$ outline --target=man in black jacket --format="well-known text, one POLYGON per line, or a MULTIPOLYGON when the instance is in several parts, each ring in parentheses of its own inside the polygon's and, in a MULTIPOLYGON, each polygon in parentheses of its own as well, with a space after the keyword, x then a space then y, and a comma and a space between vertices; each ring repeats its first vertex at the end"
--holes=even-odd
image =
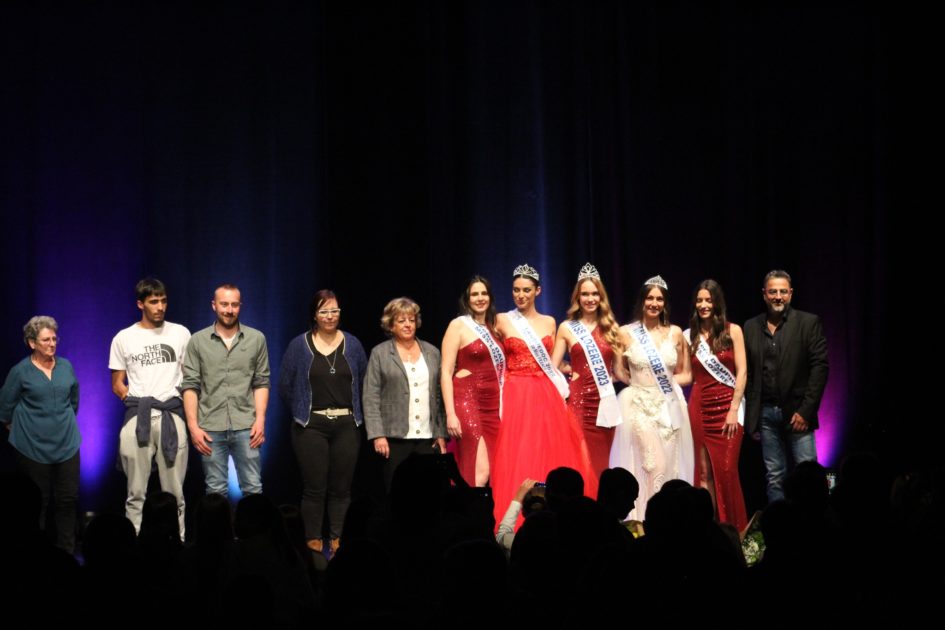
POLYGON ((767 493, 769 502, 783 498, 783 483, 787 469, 787 451, 790 447, 794 463, 816 459, 814 431, 818 426, 817 414, 828 376, 826 341, 819 316, 790 308, 793 291, 789 274, 782 270, 774 270, 765 275, 763 296, 768 311, 746 322, 744 330, 749 371, 746 392, 746 431, 751 434, 760 432, 763 457, 766 469, 767 493))

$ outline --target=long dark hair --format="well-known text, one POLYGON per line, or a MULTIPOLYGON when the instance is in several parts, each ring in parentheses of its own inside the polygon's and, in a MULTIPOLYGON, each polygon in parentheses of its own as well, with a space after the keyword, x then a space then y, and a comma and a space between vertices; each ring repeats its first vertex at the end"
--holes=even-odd
POLYGON ((496 311, 494 297, 490 282, 484 277, 477 274, 472 277, 468 282, 459 300, 460 314, 465 315, 473 316, 473 312, 470 304, 470 299, 471 287, 477 282, 483 284, 489 297, 489 305, 485 314, 485 322, 490 331, 495 332, 496 318, 496 311))
POLYGON ((659 323, 663 326, 670 326, 669 313, 669 293, 668 289, 655 284, 644 284, 639 291, 636 300, 633 311, 633 319, 642 323, 644 320, 644 307, 646 298, 650 291, 655 288, 661 291, 664 300, 664 307, 659 317, 659 323))
POLYGON ((706 279, 699 283, 694 290, 691 303, 690 330, 690 352, 693 356, 697 349, 702 328, 701 320, 696 309, 696 301, 700 290, 709 291, 713 306, 709 337, 708 342, 714 354, 734 346, 728 328, 725 298, 720 284, 712 279, 706 279))

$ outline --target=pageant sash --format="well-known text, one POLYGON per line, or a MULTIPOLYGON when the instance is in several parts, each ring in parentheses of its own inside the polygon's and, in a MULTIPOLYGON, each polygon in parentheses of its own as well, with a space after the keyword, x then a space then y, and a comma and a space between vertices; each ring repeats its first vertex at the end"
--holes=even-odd
POLYGON ((503 351, 487 327, 477 322, 470 316, 467 315, 460 318, 463 323, 478 335, 479 339, 483 342, 489 352, 497 376, 499 388, 500 412, 501 417, 502 392, 504 385, 504 381, 506 366, 505 356, 503 351))
POLYGON ((570 393, 567 381, 563 374, 554 367, 546 349, 526 318, 514 308, 508 314, 513 325, 524 340, 536 362, 555 386, 562 398, 566 399, 570 393))
POLYGON ((669 425, 673 429, 679 429, 685 422, 685 415, 678 402, 682 399, 681 390, 673 378, 671 373, 667 370, 656 346, 642 322, 636 322, 630 325, 630 333, 642 347, 658 387, 664 396, 665 400, 669 425))
POLYGON ((596 425, 603 427, 614 427, 622 423, 620 412, 613 383, 610 377, 603 355, 592 334, 582 322, 577 320, 570 320, 566 323, 584 350, 586 358, 600 397, 596 425))
MULTIPOLYGON (((718 358, 711 350, 704 336, 700 334, 700 340, 695 353, 700 362, 709 374, 720 383, 735 390, 736 378, 731 372, 718 358)), ((738 412, 738 423, 744 426, 745 401, 743 397, 739 405, 738 412)), ((684 332, 685 339, 691 339, 690 328, 684 332)))

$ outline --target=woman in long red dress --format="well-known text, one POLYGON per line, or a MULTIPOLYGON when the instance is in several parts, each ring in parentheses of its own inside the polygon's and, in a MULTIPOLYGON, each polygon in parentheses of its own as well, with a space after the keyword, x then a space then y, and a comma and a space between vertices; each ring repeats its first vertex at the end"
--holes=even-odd
POLYGON ((739 412, 747 379, 747 368, 744 338, 741 328, 727 320, 724 296, 720 284, 710 279, 699 283, 694 293, 690 329, 686 334, 689 341, 694 381, 689 402, 689 413, 692 429, 695 454, 695 483, 707 489, 713 497, 719 522, 729 522, 741 531, 747 524, 746 510, 738 472, 739 454, 744 432, 739 412))
POLYGON ((559 327, 552 360, 555 365, 560 367, 566 351, 570 358, 570 367, 563 368, 570 373, 568 407, 582 430, 589 454, 593 474, 598 480, 602 471, 608 468, 615 426, 621 422, 619 408, 613 385, 615 358, 620 356, 624 349, 618 325, 614 318, 606 290, 595 267, 589 263, 582 267, 572 294, 567 318, 559 327))
POLYGON ((517 267, 513 273, 513 297, 516 308, 497 317, 497 329, 504 341, 507 360, 507 374, 502 393, 502 418, 492 479, 497 523, 501 519, 520 485, 527 479, 544 480, 552 469, 564 466, 579 471, 585 480, 585 495, 596 496, 596 480, 592 474, 585 444, 579 428, 571 418, 564 400, 568 392, 567 380, 552 366, 551 357, 556 326, 554 318, 539 313, 535 307, 535 299, 542 293, 538 271, 526 264, 517 267))
POLYGON ((501 343, 495 333, 496 313, 489 281, 480 276, 474 276, 467 285, 459 304, 464 314, 450 322, 441 345, 441 387, 447 419, 447 432, 458 443, 455 453, 460 474, 470 486, 485 486, 490 479, 490 466, 494 457, 500 422, 500 382, 504 376, 505 358, 501 343))

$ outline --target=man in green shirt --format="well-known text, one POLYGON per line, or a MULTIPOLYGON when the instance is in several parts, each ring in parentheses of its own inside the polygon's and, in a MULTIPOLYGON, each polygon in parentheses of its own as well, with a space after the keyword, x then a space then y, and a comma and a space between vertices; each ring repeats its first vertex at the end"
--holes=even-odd
POLYGON ((243 496, 262 493, 260 457, 260 448, 265 441, 265 414, 269 396, 270 372, 266 341, 262 332, 239 323, 241 292, 235 285, 225 284, 216 288, 211 305, 217 317, 213 325, 195 333, 188 344, 183 366, 182 385, 184 409, 192 442, 202 456, 207 492, 227 495, 228 459, 232 456, 243 496))

